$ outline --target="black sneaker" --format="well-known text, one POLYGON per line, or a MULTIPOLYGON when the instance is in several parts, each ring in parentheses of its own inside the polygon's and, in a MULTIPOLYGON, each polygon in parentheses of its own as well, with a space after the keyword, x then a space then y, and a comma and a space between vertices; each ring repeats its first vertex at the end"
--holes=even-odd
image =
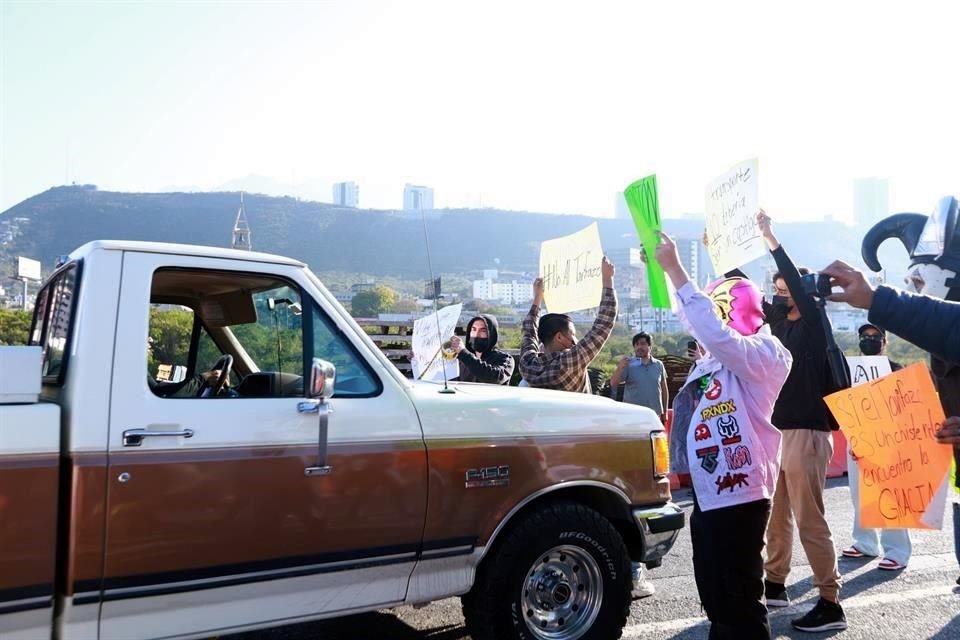
POLYGON ((802 617, 791 621, 792 626, 799 630, 809 632, 821 632, 831 630, 842 630, 847 628, 846 618, 842 608, 839 604, 820 598, 815 606, 802 617))
POLYGON ((786 607, 790 605, 790 599, 783 584, 775 583, 765 579, 764 584, 765 598, 767 607, 786 607))

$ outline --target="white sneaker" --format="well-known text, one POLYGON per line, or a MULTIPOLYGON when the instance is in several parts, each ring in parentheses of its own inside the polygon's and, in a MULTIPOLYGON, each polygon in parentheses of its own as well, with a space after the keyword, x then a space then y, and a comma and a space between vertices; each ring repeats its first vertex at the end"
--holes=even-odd
POLYGON ((632 596, 633 599, 639 599, 649 597, 655 594, 656 590, 655 586, 646 576, 646 571, 644 565, 640 563, 633 563, 632 570, 632 577, 633 581, 632 596))

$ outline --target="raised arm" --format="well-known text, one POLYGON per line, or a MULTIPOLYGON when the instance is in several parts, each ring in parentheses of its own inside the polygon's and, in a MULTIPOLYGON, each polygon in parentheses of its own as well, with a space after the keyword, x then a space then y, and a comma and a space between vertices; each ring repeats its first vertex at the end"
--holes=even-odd
POLYGON ((814 324, 819 327, 820 322, 818 309, 812 296, 805 293, 799 271, 776 237, 773 231, 771 218, 761 209, 757 215, 757 222, 766 243, 775 261, 779 272, 783 278, 797 307, 801 314, 801 320, 806 323, 814 324))
POLYGON ((597 316, 590 330, 569 350, 561 354, 561 367, 578 367, 585 368, 601 351, 615 324, 617 311, 617 298, 613 287, 614 265, 604 256, 601 266, 603 282, 603 290, 597 316))
POLYGON ((534 294, 534 301, 528 313, 522 323, 521 352, 519 361, 521 373, 525 379, 542 372, 542 366, 538 358, 540 351, 540 342, 538 334, 538 325, 540 314, 540 310, 543 300, 544 284, 542 278, 536 278, 533 284, 534 294))

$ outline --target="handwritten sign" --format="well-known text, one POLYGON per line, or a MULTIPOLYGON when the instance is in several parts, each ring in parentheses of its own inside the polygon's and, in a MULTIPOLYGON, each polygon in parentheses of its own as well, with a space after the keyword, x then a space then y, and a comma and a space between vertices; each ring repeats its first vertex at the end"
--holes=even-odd
POLYGON ((541 246, 539 274, 544 280, 544 297, 548 311, 552 313, 565 313, 599 306, 602 290, 602 280, 601 267, 603 255, 597 223, 593 223, 577 233, 543 242, 541 246))
POLYGON ((668 289, 665 274, 655 258, 655 250, 660 241, 659 233, 662 229, 662 225, 659 210, 657 183, 655 174, 632 183, 625 189, 624 196, 631 214, 645 253, 651 304, 655 308, 670 308, 673 297, 668 289))
POLYGON ((847 356, 846 358, 850 371, 852 385, 857 386, 864 383, 878 379, 891 373, 892 372, 889 359, 885 356, 847 356))
POLYGON ((942 498, 936 499, 949 470, 953 455, 953 448, 938 443, 934 437, 945 418, 928 370, 921 362, 894 373, 830 395, 824 399, 839 424, 858 462, 860 478, 860 526, 874 528, 941 528, 943 515, 942 498))
POLYGON ((414 321, 412 340, 413 359, 411 363, 415 380, 443 381, 445 374, 447 380, 457 377, 459 373, 458 360, 446 358, 442 351, 443 346, 453 335, 462 310, 462 303, 445 307, 434 313, 414 321))
POLYGON ((706 224, 709 241, 708 250, 713 266, 719 275, 742 266, 755 259, 766 255, 767 250, 756 222, 756 214, 759 209, 758 196, 758 159, 751 159, 738 164, 708 185, 706 192, 706 224))

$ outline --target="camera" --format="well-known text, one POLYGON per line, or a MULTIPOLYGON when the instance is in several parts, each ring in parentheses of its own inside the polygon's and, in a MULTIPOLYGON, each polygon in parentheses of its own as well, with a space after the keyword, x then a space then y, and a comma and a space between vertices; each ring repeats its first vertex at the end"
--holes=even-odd
POLYGON ((820 273, 810 273, 801 276, 801 281, 804 293, 813 296, 820 298, 825 298, 831 295, 832 289, 830 276, 820 273))

